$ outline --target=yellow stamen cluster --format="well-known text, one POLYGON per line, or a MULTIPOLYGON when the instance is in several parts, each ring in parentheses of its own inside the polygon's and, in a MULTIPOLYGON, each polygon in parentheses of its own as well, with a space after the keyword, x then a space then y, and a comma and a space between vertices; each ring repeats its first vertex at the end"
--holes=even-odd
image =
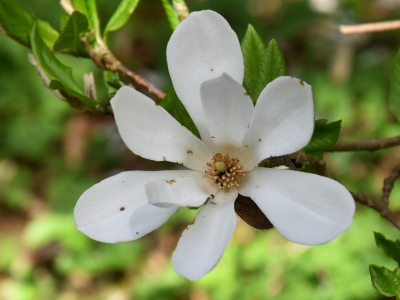
POLYGON ((216 184, 218 184, 220 189, 228 188, 233 186, 238 187, 242 179, 246 174, 240 171, 244 166, 238 165, 239 161, 236 157, 230 158, 227 153, 224 157, 221 153, 217 153, 219 154, 214 155, 211 161, 206 164, 212 169, 206 170, 207 175, 208 173, 209 178, 213 179, 216 184))

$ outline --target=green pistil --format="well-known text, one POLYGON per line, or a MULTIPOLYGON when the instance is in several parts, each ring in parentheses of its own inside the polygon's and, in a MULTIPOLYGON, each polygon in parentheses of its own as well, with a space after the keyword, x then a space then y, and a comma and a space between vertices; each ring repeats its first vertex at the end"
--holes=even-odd
POLYGON ((220 162, 216 162, 215 164, 216 170, 220 172, 221 173, 223 173, 227 171, 228 167, 226 163, 221 161, 220 162))

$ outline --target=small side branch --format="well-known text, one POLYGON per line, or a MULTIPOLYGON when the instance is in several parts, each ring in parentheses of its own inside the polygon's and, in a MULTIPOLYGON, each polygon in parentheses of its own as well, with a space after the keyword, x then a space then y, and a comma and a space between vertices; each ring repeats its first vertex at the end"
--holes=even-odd
POLYGON ((326 152, 330 152, 353 151, 370 151, 370 152, 382 149, 398 146, 400 145, 400 136, 396 136, 398 137, 387 138, 373 139, 361 141, 349 142, 338 142, 335 146, 330 149, 326 150, 326 152))
POLYGON ((355 34, 359 34, 366 33, 383 31, 398 30, 400 29, 400 21, 388 21, 386 22, 382 22, 370 23, 355 25, 343 25, 339 26, 339 32, 345 35, 355 34))
POLYGON ((391 175, 384 180, 384 184, 382 190, 383 193, 382 198, 382 202, 388 205, 389 199, 389 197, 394 186, 396 179, 400 177, 400 165, 391 175))
POLYGON ((379 212, 382 217, 386 219, 396 227, 400 230, 400 221, 390 209, 389 206, 389 200, 390 194, 394 186, 395 180, 400 177, 400 165, 391 175, 384 180, 382 200, 378 201, 374 201, 362 193, 355 193, 351 192, 352 195, 355 201, 372 208, 378 212, 379 212))

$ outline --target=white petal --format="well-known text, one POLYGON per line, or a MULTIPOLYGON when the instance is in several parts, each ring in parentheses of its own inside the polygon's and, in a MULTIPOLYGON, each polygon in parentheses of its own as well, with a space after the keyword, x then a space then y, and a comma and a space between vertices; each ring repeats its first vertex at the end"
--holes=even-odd
POLYGON ((167 161, 181 163, 187 167, 194 170, 203 171, 207 168, 206 164, 212 157, 212 153, 205 144, 179 123, 161 107, 156 105, 157 104, 146 96, 129 87, 122 87, 111 101, 117 125, 122 138, 127 146, 132 152, 145 158, 157 161, 167 161))
POLYGON ((284 237, 299 244, 310 245, 322 244, 332 240, 349 228, 352 224, 355 207, 354 200, 346 188, 339 183, 331 179, 313 174, 287 170, 258 168, 247 173, 239 188, 239 193, 252 198, 271 222, 284 237))
POLYGON ((228 153, 232 156, 236 156, 248 127, 254 110, 254 106, 249 96, 241 85, 224 72, 220 77, 204 82, 201 86, 201 98, 204 111, 209 128, 210 133, 214 141, 222 154, 228 153))
POLYGON ((177 94, 195 123, 201 135, 202 139, 211 149, 212 143, 203 112, 201 104, 200 93, 200 86, 205 81, 219 76, 224 72, 230 75, 234 79, 241 84, 243 82, 244 70, 243 58, 238 37, 227 22, 222 16, 215 12, 207 10, 208 11, 193 12, 177 27, 171 37, 167 47, 167 59, 169 72, 177 94))
POLYGON ((134 240, 143 236, 162 225, 179 207, 165 208, 160 208, 148 203, 145 191, 144 186, 148 181, 175 178, 182 178, 196 176, 203 176, 201 172, 191 171, 132 171, 130 172, 124 172, 112 177, 108 178, 93 186, 82 195, 75 206, 74 215, 77 228, 79 230, 91 238, 98 241, 112 243, 134 240))
POLYGON ((293 153, 306 146, 311 138, 314 127, 314 110, 311 87, 304 82, 296 78, 290 77, 279 77, 267 85, 260 95, 255 108, 253 116, 250 122, 250 126, 243 140, 243 146, 238 157, 245 170, 250 170, 256 167, 260 161, 271 156, 278 156, 293 153))
POLYGON ((236 225, 236 215, 234 209, 234 201, 238 194, 236 189, 233 188, 228 191, 219 191, 213 200, 206 204, 202 210, 197 215, 193 223, 184 230, 172 257, 172 261, 176 272, 181 275, 191 280, 197 280, 212 270, 218 262, 230 241, 236 225))
POLYGON ((149 203, 161 207, 186 206, 197 207, 203 205, 207 198, 211 197, 217 193, 219 188, 206 174, 201 174, 205 177, 172 178, 166 180, 162 180, 149 182, 145 185, 146 193, 147 194, 149 203))

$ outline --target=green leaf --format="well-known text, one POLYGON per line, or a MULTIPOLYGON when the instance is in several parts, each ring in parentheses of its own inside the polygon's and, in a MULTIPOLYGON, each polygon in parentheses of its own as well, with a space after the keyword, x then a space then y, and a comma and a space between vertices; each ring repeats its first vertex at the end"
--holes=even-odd
POLYGON ((69 15, 65 13, 63 13, 60 18, 60 26, 61 30, 63 30, 70 18, 70 15, 69 15))
POLYGON ((72 5, 74 9, 82 13, 88 17, 89 13, 88 12, 87 6, 85 2, 85 0, 71 0, 72 5))
POLYGON ((400 267, 400 240, 393 241, 386 239, 386 238, 383 234, 376 232, 374 232, 374 233, 376 244, 379 248, 383 249, 385 254, 389 257, 395 260, 398 264, 400 267))
POLYGON ((9 0, 0 0, 0 23, 7 35, 24 45, 30 47, 29 35, 35 22, 35 18, 27 11, 23 9, 19 6, 13 1, 9 0))
POLYGON ((89 24, 89 29, 95 29, 97 33, 99 30, 99 22, 95 0, 71 0, 72 5, 74 9, 80 12, 86 16, 88 20, 89 24))
POLYGON ((106 26, 104 33, 104 38, 105 40, 108 33, 108 32, 113 31, 114 31, 120 28, 128 21, 130 16, 133 12, 138 4, 139 0, 122 0, 116 11, 114 13, 106 26))
POLYGON ((54 90, 58 90, 61 94, 64 97, 71 107, 81 111, 86 109, 88 107, 95 108, 95 111, 96 110, 99 103, 97 100, 91 99, 86 96, 85 95, 70 88, 60 82, 60 81, 56 80, 52 80, 49 85, 49 89, 50 88, 54 90))
POLYGON ((83 56, 87 56, 87 54, 81 43, 80 38, 81 33, 88 29, 88 21, 85 15, 77 11, 74 11, 63 28, 63 29, 59 37, 55 43, 53 47, 55 51, 69 51, 77 55, 83 56))
POLYGON ((89 107, 96 111, 100 110, 98 101, 87 97, 83 93, 79 85, 77 84, 72 75, 72 69, 62 64, 44 43, 41 38, 36 23, 32 30, 30 40, 32 48, 32 51, 37 63, 45 74, 51 80, 48 87, 53 90, 58 90, 65 100, 74 108, 79 110, 83 110, 89 107))
POLYGON ((260 94, 269 82, 280 76, 287 76, 288 73, 285 61, 283 55, 274 39, 269 42, 267 47, 260 36, 250 23, 241 44, 244 61, 244 66, 245 68, 243 85, 255 104, 260 94))
POLYGON ((315 120, 314 130, 313 134, 309 143, 303 150, 308 153, 323 151, 329 149, 335 145, 338 139, 341 127, 341 120, 336 121, 328 123, 326 119, 315 120))
POLYGON ((390 89, 389 100, 389 106, 391 110, 400 122, 400 48, 396 56, 392 72, 391 79, 390 89))
POLYGON ((40 66, 50 79, 55 79, 60 81, 68 87, 77 91, 81 91, 81 89, 75 81, 72 76, 72 69, 62 64, 49 49, 44 43, 42 39, 38 30, 37 25, 34 25, 31 33, 30 40, 33 54, 37 61, 40 66))
POLYGON ((58 37, 58 32, 51 27, 50 24, 44 21, 39 21, 27 11, 17 5, 14 1, 10 0, 0 0, 0 32, 3 31, 9 36, 18 42, 25 46, 30 47, 30 34, 34 25, 37 20, 38 24, 39 31, 44 41, 48 47, 52 47, 55 41, 58 37))
POLYGON ((200 139, 200 135, 196 126, 188 113, 186 109, 176 94, 176 93, 173 87, 168 92, 165 98, 160 102, 160 106, 161 106, 171 114, 174 114, 176 119, 181 125, 185 127, 190 131, 196 136, 200 139))
POLYGON ((42 38, 45 43, 49 48, 53 48, 53 46, 55 42, 58 38, 59 37, 59 33, 47 22, 41 20, 37 20, 37 24, 39 32, 42 38))
POLYGON ((392 271, 384 267, 380 267, 376 265, 370 265, 369 267, 371 278, 372 284, 375 289, 383 295, 389 297, 396 296, 400 296, 400 273, 398 268, 392 271))
POLYGON ((108 94, 111 98, 115 96, 116 92, 123 86, 123 84, 119 79, 118 73, 113 73, 109 71, 104 71, 103 74, 103 78, 106 85, 108 94))
POLYGON ((173 31, 179 25, 180 21, 178 15, 174 9, 170 1, 168 0, 161 0, 169 23, 173 31))

